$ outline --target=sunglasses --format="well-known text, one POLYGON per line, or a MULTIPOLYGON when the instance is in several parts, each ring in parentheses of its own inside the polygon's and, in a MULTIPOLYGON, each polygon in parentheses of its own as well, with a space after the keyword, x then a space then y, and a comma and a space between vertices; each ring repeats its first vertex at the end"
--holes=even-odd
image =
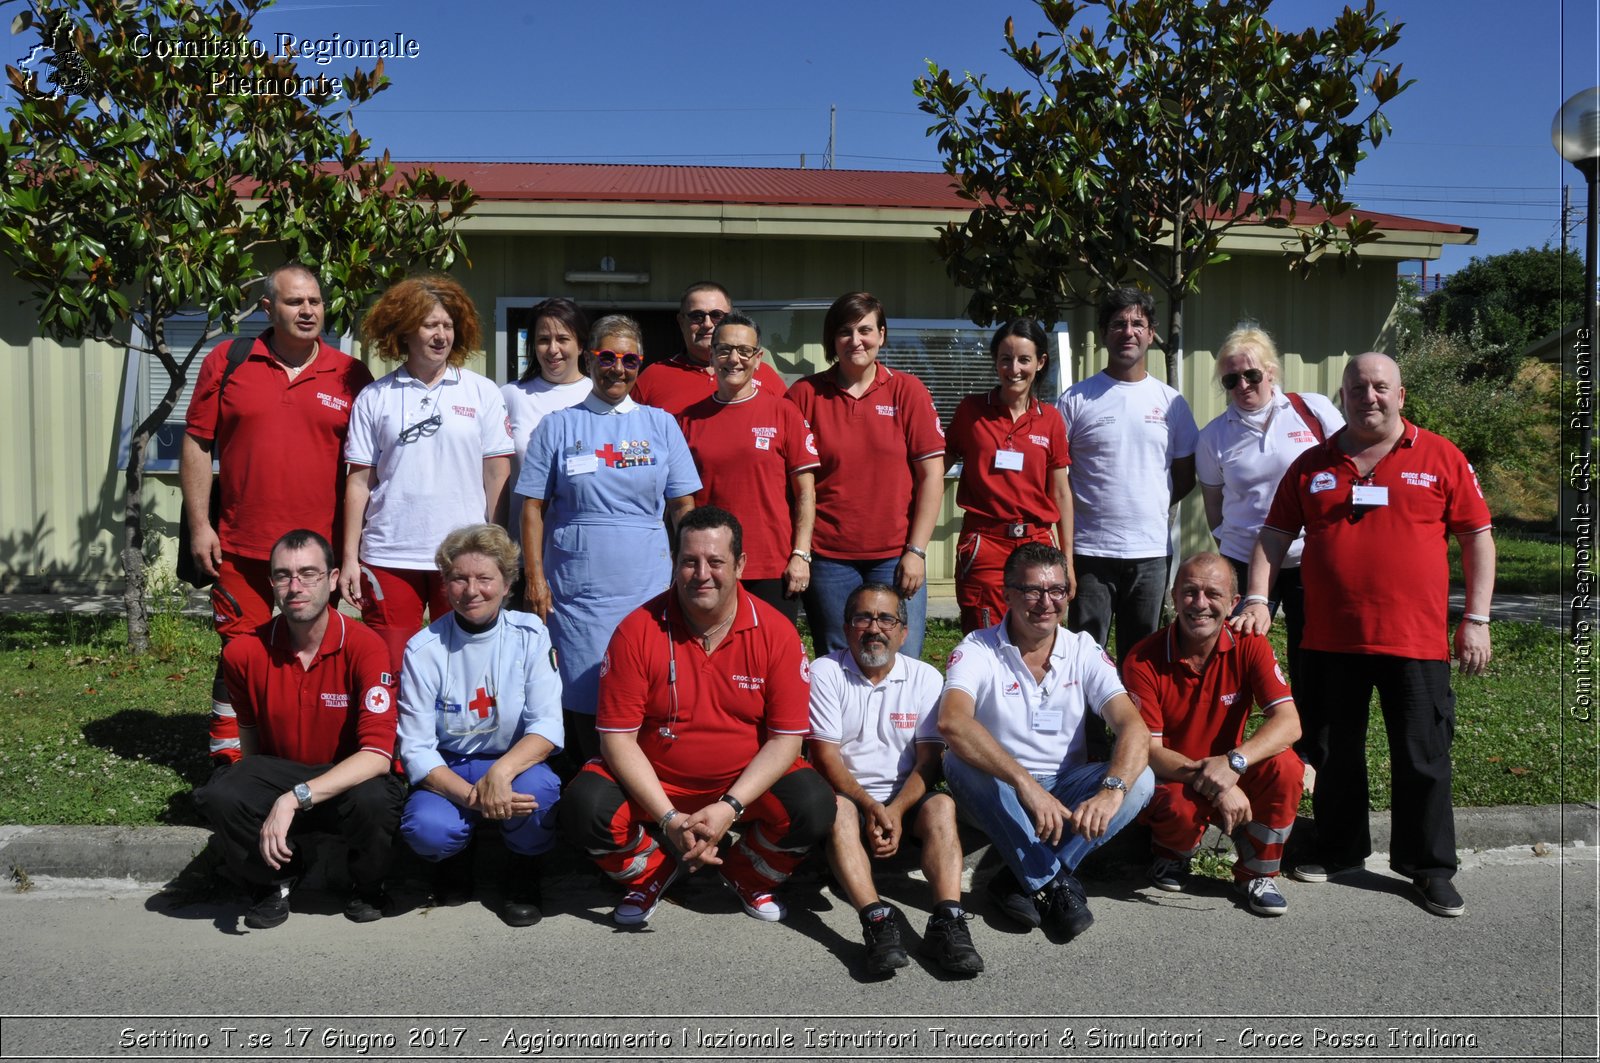
POLYGON ((715 324, 721 322, 728 312, 720 310, 709 310, 697 309, 685 312, 684 316, 691 322, 695 324, 703 324, 708 318, 715 324))
POLYGON ((1258 384, 1263 380, 1264 374, 1262 370, 1255 368, 1245 370, 1241 373, 1237 372, 1224 374, 1221 378, 1221 383, 1225 391, 1234 390, 1239 384, 1242 379, 1253 385, 1258 384))
POLYGON ((642 357, 634 352, 619 353, 608 349, 603 349, 594 352, 595 363, 601 368, 608 369, 616 367, 620 363, 623 369, 627 371, 636 371, 642 366, 642 357))

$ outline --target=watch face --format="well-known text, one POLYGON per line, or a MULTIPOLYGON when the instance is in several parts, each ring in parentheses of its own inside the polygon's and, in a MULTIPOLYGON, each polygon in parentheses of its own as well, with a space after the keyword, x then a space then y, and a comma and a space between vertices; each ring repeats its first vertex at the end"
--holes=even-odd
POLYGON ((1243 774, 1247 767, 1247 762, 1245 758, 1242 754, 1236 752, 1228 754, 1228 760, 1231 768, 1239 774, 1243 774))

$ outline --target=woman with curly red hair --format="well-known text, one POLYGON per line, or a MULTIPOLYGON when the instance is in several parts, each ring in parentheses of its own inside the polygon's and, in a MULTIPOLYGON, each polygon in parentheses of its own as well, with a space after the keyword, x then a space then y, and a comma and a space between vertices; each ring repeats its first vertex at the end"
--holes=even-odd
POLYGON ((503 398, 496 384, 462 366, 481 343, 481 328, 475 306, 457 281, 444 275, 411 277, 387 289, 362 322, 364 339, 378 358, 403 364, 361 392, 354 405, 344 454, 351 470, 346 482, 340 590, 387 643, 398 674, 406 641, 422 627, 424 606, 435 619, 450 611, 433 554, 438 543, 459 526, 494 521, 503 500, 513 446, 503 398))

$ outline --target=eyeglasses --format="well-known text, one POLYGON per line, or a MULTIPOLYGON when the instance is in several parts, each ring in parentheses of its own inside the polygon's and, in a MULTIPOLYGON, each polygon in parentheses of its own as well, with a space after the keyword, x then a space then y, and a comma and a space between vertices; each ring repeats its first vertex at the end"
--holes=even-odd
POLYGON ((758 357, 762 351, 760 347, 744 345, 716 344, 712 349, 714 355, 724 358, 728 358, 736 355, 743 360, 750 360, 758 357))
POLYGON ((442 416, 436 411, 433 415, 402 430, 398 435, 398 441, 402 444, 409 444, 433 435, 439 430, 442 424, 442 416))
POLYGON ((1244 371, 1224 374, 1221 378, 1221 383, 1225 391, 1232 391, 1239 385, 1241 378, 1253 385, 1260 383, 1264 377, 1263 370, 1252 368, 1244 371))
POLYGON ((311 568, 307 568, 292 572, 281 570, 273 571, 270 575, 271 585, 278 588, 288 587, 297 581, 303 586, 309 586, 317 584, 328 575, 328 570, 311 568))
POLYGON ((1011 589, 1017 592, 1028 605, 1038 604, 1045 595, 1053 602, 1060 602, 1066 599, 1069 590, 1066 585, 1056 585, 1047 587, 1035 586, 1023 586, 1011 585, 1011 589))
POLYGON ((634 352, 621 353, 607 349, 602 349, 594 352, 595 363, 601 368, 608 369, 614 368, 619 362, 625 371, 636 371, 642 366, 642 357, 634 352))
POLYGON ((848 618, 848 622, 851 627, 857 630, 864 631, 876 623, 884 632, 891 632, 900 626, 902 622, 897 616, 886 614, 871 614, 865 612, 853 614, 848 618))
POLYGON ((720 323, 729 312, 717 309, 710 310, 696 309, 684 313, 685 318, 695 324, 703 324, 708 318, 715 324, 720 323))

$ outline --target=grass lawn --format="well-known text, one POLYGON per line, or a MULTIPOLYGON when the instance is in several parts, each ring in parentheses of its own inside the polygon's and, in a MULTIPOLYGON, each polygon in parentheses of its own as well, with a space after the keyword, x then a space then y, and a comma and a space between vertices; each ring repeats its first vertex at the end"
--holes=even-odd
MULTIPOLYGON (((1511 532, 1497 530, 1494 534, 1497 555, 1495 588, 1497 592, 1558 595, 1560 574, 1564 564, 1569 568, 1573 559, 1572 548, 1554 541, 1511 532)), ((1459 560, 1460 550, 1452 537, 1449 541, 1449 557, 1452 585, 1459 586, 1463 584, 1459 560)))
MULTIPOLYGON (((205 749, 215 637, 206 621, 166 614, 153 618, 153 653, 141 659, 124 653, 124 626, 121 618, 70 615, 0 617, 0 690, 10 694, 0 737, 0 824, 141 824, 198 822, 189 793, 210 774, 205 749)), ((1459 805, 1525 804, 1595 800, 1596 739, 1593 725, 1567 721, 1561 709, 1558 667, 1561 633, 1529 625, 1496 622, 1492 629, 1496 657, 1489 676, 1457 679, 1456 799, 1459 805)), ((1374 807, 1388 806, 1387 747, 1375 715, 1370 752, 1374 807)), ((954 622, 931 622, 923 657, 939 667, 960 637, 954 622)))

